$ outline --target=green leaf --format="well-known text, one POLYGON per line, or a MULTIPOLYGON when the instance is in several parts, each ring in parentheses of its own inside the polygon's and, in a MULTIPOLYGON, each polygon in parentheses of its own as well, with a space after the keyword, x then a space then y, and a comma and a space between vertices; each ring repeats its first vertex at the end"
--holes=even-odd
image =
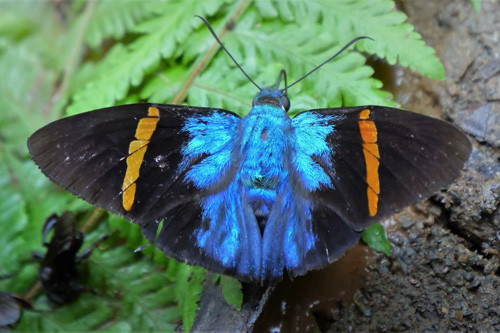
MULTIPOLYGON (((286 68, 289 82, 300 77, 332 55, 332 51, 341 47, 331 35, 321 31, 321 27, 316 24, 301 26, 293 24, 283 26, 278 22, 268 22, 255 29, 258 20, 256 11, 249 10, 235 28, 227 34, 224 40, 225 45, 257 83, 263 86, 274 85, 280 69, 286 68)), ((304 110, 320 106, 361 105, 366 104, 395 105, 390 101, 391 95, 380 90, 382 83, 372 78, 373 71, 370 67, 364 66, 365 58, 358 54, 346 52, 337 58, 297 86, 288 91, 291 101, 291 114, 304 110), (295 103, 295 96, 300 97, 300 103, 295 103)), ((247 114, 251 107, 250 103, 257 91, 230 61, 222 51, 197 79, 188 93, 188 104, 224 108, 229 109, 241 115, 247 114)), ((169 85, 178 85, 166 72, 163 76, 169 79, 169 85)), ((165 80, 162 85, 155 85, 160 92, 165 91, 165 80)), ((149 95, 157 95, 150 86, 148 91, 149 95)))
MULTIPOLYGON (((34 11, 29 9, 27 6, 20 5, 13 2, 3 1, 0 5, 0 35, 8 38, 12 40, 16 40, 33 32, 37 25, 35 19, 34 11)), ((33 5, 40 9, 40 3, 33 5)))
POLYGON ((0 275, 14 273, 21 268, 19 264, 21 260, 26 259, 21 257, 22 249, 26 244, 27 241, 23 234, 23 230, 28 226, 28 216, 26 210, 26 203, 24 199, 20 194, 14 183, 15 183, 14 175, 7 169, 4 158, 0 154, 0 220, 2 227, 2 231, 0 234, 0 244, 3 244, 2 251, 10 254, 0 256, 0 275))
POLYGON ((147 240, 143 236, 140 230, 140 228, 137 224, 133 224, 119 216, 112 214, 109 215, 108 222, 111 230, 116 231, 114 230, 119 230, 119 237, 127 237, 127 245, 130 249, 134 250, 144 245, 148 244, 147 240))
POLYGON ((212 280, 213 284, 219 281, 222 289, 222 294, 228 305, 229 305, 236 310, 240 312, 243 300, 243 295, 241 282, 231 277, 223 275, 218 274, 214 274, 212 280))
POLYGON ((11 149, 20 150, 25 150, 25 139, 44 122, 42 120, 42 113, 40 107, 49 103, 50 94, 55 78, 55 73, 47 69, 35 53, 34 55, 27 44, 16 45, 12 44, 8 48, 6 52, 0 55, 0 75, 3 79, 0 82, 0 123, 2 138, 11 149))
MULTIPOLYGON (((163 268, 167 268, 171 263, 175 263, 175 260, 168 257, 160 250, 146 240, 142 234, 139 225, 130 222, 120 217, 111 213, 108 219, 108 223, 110 230, 119 232, 118 236, 126 239, 126 244, 130 249, 134 251, 141 247, 146 246, 140 253, 154 260, 155 264, 163 268)), ((161 224, 158 229, 161 230, 161 224)))
POLYGON ((481 9, 481 0, 470 0, 472 5, 472 6, 476 12, 476 13, 480 13, 481 9))
POLYGON ((386 237, 385 231, 380 223, 376 223, 363 231, 362 236, 362 240, 368 245, 375 250, 383 253, 390 257, 391 251, 391 247, 389 242, 386 237))

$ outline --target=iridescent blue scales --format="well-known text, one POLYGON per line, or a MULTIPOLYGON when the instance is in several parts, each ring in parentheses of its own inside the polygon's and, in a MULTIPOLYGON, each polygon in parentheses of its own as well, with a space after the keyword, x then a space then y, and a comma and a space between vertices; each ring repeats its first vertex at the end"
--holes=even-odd
POLYGON ((453 126, 443 121, 401 110, 375 106, 308 110, 290 119, 283 104, 284 92, 277 89, 263 89, 257 96, 249 114, 242 119, 232 112, 220 109, 144 103, 111 107, 61 119, 44 127, 30 137, 28 145, 34 160, 48 177, 80 197, 138 224, 146 238, 171 257, 246 281, 267 282, 281 279, 285 271, 292 277, 320 268, 335 260, 358 241, 362 230, 384 217, 435 192, 452 181, 459 173, 471 149, 468 138, 453 126))
MULTIPOLYGON (((185 181, 190 181, 200 190, 210 193, 200 201, 203 219, 200 226, 195 232, 196 242, 207 254, 227 267, 235 267, 237 275, 251 277, 256 280, 280 277, 284 269, 303 272, 306 253, 315 247, 316 239, 313 231, 311 211, 313 204, 308 193, 322 187, 334 187, 326 171, 312 160, 312 156, 323 157, 331 168, 331 159, 334 155, 333 148, 326 143, 325 138, 334 132, 335 122, 343 116, 320 116, 314 113, 303 113, 292 120, 283 108, 267 104, 256 104, 244 119, 214 111, 206 115, 200 114, 187 119, 183 130, 189 133, 189 142, 182 150, 184 158, 178 171, 183 171, 190 166, 190 162, 205 154, 209 156, 187 170, 185 181)), ((278 100, 280 92, 273 90, 262 90, 261 95, 269 94, 278 100)))

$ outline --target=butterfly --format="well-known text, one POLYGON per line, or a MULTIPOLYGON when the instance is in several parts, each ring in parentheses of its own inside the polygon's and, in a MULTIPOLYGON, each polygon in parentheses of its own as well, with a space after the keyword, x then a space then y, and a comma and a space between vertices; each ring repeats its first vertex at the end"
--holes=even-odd
MULTIPOLYGON (((94 205, 102 207, 139 225, 144 236, 169 256, 186 263, 205 267, 211 271, 233 276, 241 280, 265 283, 281 279, 285 271, 292 278, 335 261, 359 240, 362 230, 385 217, 436 192, 458 176, 471 150, 470 142, 462 132, 447 122, 399 109, 369 105, 365 106, 315 109, 302 112, 291 118, 287 112, 290 106, 286 90, 296 83, 286 86, 286 73, 282 71, 274 88, 261 88, 250 79, 260 90, 254 99, 249 114, 242 118, 233 112, 221 109, 176 105, 145 103, 116 106, 67 117, 51 123, 34 133, 28 140, 28 147, 34 161, 51 180, 94 205), (285 89, 279 89, 282 76, 285 80, 285 89)), ((308 75, 359 39, 352 41, 334 56, 303 77, 308 75)), ((203 19, 222 48, 227 52, 207 22, 203 19)))

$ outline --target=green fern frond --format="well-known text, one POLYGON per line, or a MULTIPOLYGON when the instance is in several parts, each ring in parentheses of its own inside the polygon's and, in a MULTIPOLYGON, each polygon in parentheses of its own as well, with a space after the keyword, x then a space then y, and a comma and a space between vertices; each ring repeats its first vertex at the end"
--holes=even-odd
POLYGON ((40 32, 43 26, 46 21, 40 20, 40 15, 46 15, 47 17, 51 17, 49 12, 46 9, 48 4, 41 1, 34 2, 32 1, 2 1, 0 4, 0 36, 7 38, 12 41, 17 41, 36 32, 40 32))
MULTIPOLYGON (((214 61, 212 66, 209 67, 196 79, 188 93, 187 100, 188 104, 194 103, 198 103, 203 106, 215 105, 220 108, 229 109, 243 116, 247 114, 251 107, 251 102, 257 91, 256 87, 245 78, 238 69, 227 63, 226 57, 221 53, 214 61), (227 74, 234 78, 231 83, 223 79, 227 74)), ((261 82, 262 75, 253 78, 261 82)))
MULTIPOLYGON (((242 65, 252 75, 268 75, 265 79, 257 76, 256 81, 265 86, 274 85, 280 69, 287 69, 289 83, 299 78, 324 61, 343 45, 339 45, 335 37, 329 34, 321 32, 320 26, 313 24, 303 28, 293 23, 280 28, 278 22, 263 22, 258 29, 253 28, 257 19, 247 17, 243 18, 240 25, 228 35, 225 41, 227 47, 237 59, 241 59, 242 65), (266 68, 266 64, 275 68, 266 68), (259 62, 254 61, 259 58, 259 62)), ((384 105, 390 104, 390 94, 380 91, 381 82, 372 78, 373 70, 364 65, 365 58, 354 52, 346 52, 304 81, 299 85, 304 88, 300 95, 309 95, 310 104, 301 104, 300 109, 296 107, 293 97, 297 95, 301 88, 294 87, 289 92, 292 103, 292 113, 309 108, 316 108, 320 105, 333 107, 343 105, 379 104, 384 105), (318 92, 322 92, 321 97, 325 99, 324 103, 318 103, 318 92)), ((196 83, 200 84, 204 77, 210 77, 211 71, 215 72, 214 76, 222 77, 220 61, 216 66, 214 61, 214 67, 210 66, 196 83)), ((214 80, 204 85, 211 87, 216 83, 224 89, 224 80, 214 80)), ((227 84, 232 85, 231 92, 238 86, 238 80, 227 84)), ((254 88, 248 99, 249 102, 256 92, 254 88)), ((235 73, 242 81, 245 86, 244 77, 235 73)))
POLYGON ((85 32, 85 39, 90 48, 97 49, 105 39, 110 38, 118 40, 125 36, 125 34, 131 32, 140 22, 148 19, 157 11, 157 7, 150 2, 146 1, 128 1, 106 0, 100 0, 85 32))
MULTIPOLYGON (((28 223, 28 216, 26 212, 26 201, 15 188, 12 183, 13 174, 8 170, 1 149, 0 152, 0 213, 1 211, 0 221, 10 221, 11 228, 3 226, 0 235, 0 244, 8 245, 9 252, 16 257, 6 256, 0 256, 0 275, 6 275, 16 271, 20 268, 18 263, 20 260, 20 249, 27 244, 22 232, 28 223)), ((5 282, 0 281, 0 284, 5 284, 5 282)))
POLYGON ((275 2, 267 1, 266 9, 273 5, 275 10, 284 21, 293 18, 298 25, 306 25, 310 21, 319 21, 324 31, 338 37, 341 45, 358 36, 369 36, 376 41, 361 41, 355 44, 360 51, 365 51, 371 54, 375 54, 393 66, 398 60, 401 65, 430 78, 444 79, 444 68, 439 60, 434 54, 434 50, 426 45, 412 25, 405 22, 407 18, 405 14, 395 9, 395 2, 391 0, 375 0, 371 1, 357 0, 340 0, 336 1, 322 0, 316 0, 304 2, 298 2, 291 0, 275 2))
MULTIPOLYGON (((340 47, 333 36, 321 32, 321 26, 312 24, 304 29, 292 23, 283 27, 279 22, 261 22, 258 29, 254 28, 260 20, 255 11, 249 10, 235 29, 229 32, 224 39, 224 44, 259 85, 266 86, 274 85, 279 71, 283 68, 287 70, 289 83, 303 75, 332 55, 340 47)), ((371 77, 373 71, 370 67, 364 66, 365 58, 356 53, 344 53, 297 87, 292 88, 289 92, 292 103, 292 114, 309 108, 316 108, 320 105, 329 106, 370 104, 391 105, 389 94, 380 90, 381 83, 371 77), (295 101, 295 96, 300 96, 301 101, 295 101), (326 92, 319 97, 317 91, 326 92), (300 85, 303 90, 299 95, 300 85)), ((195 81, 188 93, 187 100, 190 105, 208 106, 229 109, 241 115, 248 113, 257 90, 239 71, 222 50, 195 81), (226 80, 227 76, 233 79, 226 80)), ((153 78, 141 92, 141 98, 158 102, 170 99, 185 80, 184 71, 178 69, 169 69, 153 78)))
POLYGON ((171 280, 177 281, 175 288, 175 298, 182 311, 182 319, 184 331, 188 332, 191 328, 194 322, 198 305, 203 287, 202 287, 205 277, 205 270, 199 267, 189 266, 172 260, 167 270, 167 274, 171 280))
POLYGON ((14 278, 0 281, 0 290, 24 294, 31 288, 38 275, 38 264, 33 262, 32 255, 34 251, 43 252, 41 237, 42 227, 45 220, 51 214, 72 208, 76 211, 82 209, 82 204, 87 210, 89 205, 66 193, 62 193, 51 185, 49 180, 41 174, 39 170, 31 161, 22 159, 14 152, 0 143, 0 213, 0 223, 2 230, 0 237, 0 244, 3 244, 3 248, 9 255, 0 256, 0 274, 16 274, 14 278), (80 203, 75 206, 74 202, 80 203))
POLYGON ((4 53, 0 55, 0 76, 2 79, 0 82, 0 93, 2 97, 0 100, 0 127, 2 130, 2 135, 9 144, 14 144, 18 147, 25 147, 25 138, 36 129, 41 123, 40 119, 42 115, 39 113, 32 113, 32 110, 37 110, 39 105, 45 105, 49 102, 51 90, 55 77, 55 73, 45 67, 37 56, 33 54, 28 46, 22 45, 16 46, 12 45, 4 53), (32 97, 29 99, 25 99, 28 94, 32 97))
POLYGON ((116 45, 104 61, 108 63, 107 67, 102 69, 94 80, 90 81, 86 86, 74 95, 74 100, 68 109, 68 115, 112 105, 115 101, 124 99, 130 87, 139 85, 146 74, 153 72, 158 66, 162 58, 167 59, 173 56, 177 48, 190 34, 193 30, 192 20, 195 14, 204 15, 210 15, 227 1, 219 0, 207 2, 201 2, 193 0, 187 1, 172 1, 158 3, 157 16, 141 23, 135 27, 134 32, 140 34, 138 38, 126 47, 120 44, 116 45))

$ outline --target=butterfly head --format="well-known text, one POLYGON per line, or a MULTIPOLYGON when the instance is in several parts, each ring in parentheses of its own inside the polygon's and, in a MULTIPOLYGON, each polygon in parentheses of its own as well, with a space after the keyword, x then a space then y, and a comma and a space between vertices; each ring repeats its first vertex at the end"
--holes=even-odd
POLYGON ((283 70, 281 70, 275 87, 260 89, 260 91, 254 99, 251 106, 262 105, 270 105, 281 108, 286 112, 288 112, 290 108, 290 102, 287 96, 286 83, 286 72, 283 70), (285 84, 285 89, 279 89, 280 84, 282 78, 284 78, 285 84))
POLYGON ((282 109, 287 112, 290 108, 290 102, 285 92, 275 88, 263 88, 257 95, 253 100, 252 106, 261 105, 271 105, 282 109))

